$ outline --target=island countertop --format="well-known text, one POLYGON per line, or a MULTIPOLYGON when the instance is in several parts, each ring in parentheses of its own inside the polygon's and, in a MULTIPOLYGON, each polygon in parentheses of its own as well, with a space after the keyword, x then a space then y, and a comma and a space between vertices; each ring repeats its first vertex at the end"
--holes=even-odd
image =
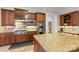
POLYGON ((50 34, 39 34, 34 36, 35 38, 35 40, 37 40, 41 46, 46 50, 44 51, 51 52, 66 52, 75 50, 79 48, 79 36, 69 34, 63 33, 54 33, 50 34))

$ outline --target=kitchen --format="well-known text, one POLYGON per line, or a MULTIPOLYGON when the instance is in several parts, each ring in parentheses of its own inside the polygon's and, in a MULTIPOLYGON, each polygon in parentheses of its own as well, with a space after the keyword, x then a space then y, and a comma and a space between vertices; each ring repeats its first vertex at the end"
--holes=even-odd
POLYGON ((79 19, 78 21, 79 16, 79 12, 77 11, 77 7, 76 9, 71 7, 70 8, 62 7, 50 7, 46 8, 40 7, 36 7, 34 10, 36 9, 36 11, 29 12, 31 11, 33 7, 29 7, 31 8, 2 8, 0 9, 1 13, 1 17, 0 15, 1 20, 0 35, 0 50, 7 51, 5 50, 9 49, 8 51, 12 49, 13 47, 15 48, 14 53, 17 47, 17 51, 22 51, 19 49, 23 49, 22 52, 26 51, 26 49, 28 53, 31 48, 31 50, 32 50, 36 52, 51 52, 49 51, 53 52, 56 51, 54 52, 58 52, 62 51, 60 52, 73 51, 79 51, 78 49, 79 45, 78 41, 79 35, 78 37, 79 33, 79 19), (30 46, 30 49, 29 48, 24 49, 26 48, 24 47, 28 47, 30 44, 31 42, 32 48, 30 46), (21 46, 23 48, 21 48, 17 46, 21 46))
POLYGON ((41 34, 45 33, 45 28, 44 30, 45 24, 44 26, 45 22, 45 13, 37 12, 33 13, 31 12, 27 12, 29 11, 24 9, 18 8, 13 8, 13 10, 10 10, 10 7, 9 9, 3 8, 1 8, 1 20, 0 35, 0 39, 1 37, 0 41, 0 45, 2 49, 4 45, 4 48, 6 47, 5 45, 10 45, 8 47, 10 47, 12 45, 16 45, 22 43, 32 42, 34 38, 33 36, 36 34, 41 34))

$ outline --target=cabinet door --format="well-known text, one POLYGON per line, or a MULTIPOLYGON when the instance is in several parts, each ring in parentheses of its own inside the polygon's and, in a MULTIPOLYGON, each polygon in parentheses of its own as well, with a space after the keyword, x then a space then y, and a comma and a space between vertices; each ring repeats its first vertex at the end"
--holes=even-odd
POLYGON ((28 13, 28 19, 35 20, 35 13, 28 13))
POLYGON ((36 18, 37 22, 45 22, 45 13, 36 13, 36 18))
POLYGON ((2 9, 1 12, 2 24, 2 26, 6 26, 8 23, 8 11, 2 9))
POLYGON ((8 10, 2 9, 1 12, 2 24, 2 26, 13 26, 14 24, 14 12, 12 10, 8 10))
POLYGON ((36 14, 36 18, 39 23, 41 20, 41 14, 36 14))
POLYGON ((31 41, 34 39, 34 35, 38 34, 37 33, 36 31, 32 31, 28 33, 28 40, 31 41))
POLYGON ((78 26, 78 12, 72 12, 71 15, 72 20, 71 18, 72 22, 71 21, 72 25, 73 26, 78 26))
POLYGON ((13 33, 7 33, 6 32, 5 37, 6 44, 11 44, 15 43, 15 37, 13 33))
POLYGON ((60 18, 60 26, 64 26, 64 15, 61 15, 60 18))
POLYGON ((25 42, 27 37, 26 36, 25 34, 21 35, 16 35, 15 38, 16 43, 23 42, 25 42))
POLYGON ((28 36, 28 34, 24 35, 26 36, 26 41, 29 41, 28 36))
POLYGON ((41 18, 42 20, 40 21, 45 22, 46 17, 45 14, 41 14, 41 18))
POLYGON ((15 43, 14 37, 13 33, 1 33, 0 36, 0 45, 12 44, 15 43))
POLYGON ((33 35, 32 34, 28 34, 28 41, 32 41, 33 39, 33 35))
POLYGON ((13 18, 20 20, 25 20, 25 17, 27 10, 20 9, 16 9, 15 7, 15 17, 13 18))
POLYGON ((14 25, 14 11, 9 11, 8 16, 8 25, 14 25))
POLYGON ((4 35, 2 34, 0 34, 0 46, 3 45, 5 45, 6 44, 4 35))

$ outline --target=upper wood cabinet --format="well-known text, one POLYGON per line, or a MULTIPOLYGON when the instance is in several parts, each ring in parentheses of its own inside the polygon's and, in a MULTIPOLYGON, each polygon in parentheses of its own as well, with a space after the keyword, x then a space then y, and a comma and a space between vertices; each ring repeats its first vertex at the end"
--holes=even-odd
POLYGON ((32 13, 28 12, 28 19, 35 20, 35 13, 32 13))
POLYGON ((66 26, 64 25, 69 26, 79 26, 79 12, 77 11, 69 13, 62 15, 60 15, 60 26, 66 26))
POLYGON ((64 15, 61 15, 60 18, 60 26, 64 26, 64 15))
POLYGON ((21 9, 19 9, 15 8, 15 19, 24 20, 26 19, 25 16, 27 14, 27 10, 21 9))
POLYGON ((79 12, 77 11, 70 13, 71 15, 71 25, 75 26, 79 26, 79 12))
POLYGON ((2 26, 13 26, 14 24, 14 11, 12 10, 1 9, 1 20, 2 18, 1 22, 2 26))
POLYGON ((37 22, 45 22, 45 17, 46 17, 45 13, 43 13, 37 12, 36 14, 36 18, 37 22))

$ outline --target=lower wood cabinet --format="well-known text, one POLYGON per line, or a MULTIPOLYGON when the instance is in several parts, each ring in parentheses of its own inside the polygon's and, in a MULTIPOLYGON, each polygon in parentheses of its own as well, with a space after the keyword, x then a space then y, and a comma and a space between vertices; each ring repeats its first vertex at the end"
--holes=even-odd
POLYGON ((45 52, 45 51, 41 45, 40 45, 38 41, 34 39, 34 52, 45 52))
POLYGON ((28 33, 28 40, 33 41, 34 37, 35 34, 36 36, 37 32, 38 31, 31 31, 29 32, 28 33))
POLYGON ((26 34, 19 35, 15 35, 15 42, 17 43, 29 41, 33 41, 34 37, 34 35, 38 32, 34 31, 31 31, 26 34))
POLYGON ((33 41, 34 37, 34 35, 38 32, 34 31, 32 31, 26 34, 18 35, 14 35, 14 33, 13 32, 5 33, 0 33, 0 46, 3 45, 11 44, 24 42, 29 41, 33 41))
POLYGON ((12 44, 15 43, 14 36, 14 34, 12 33, 0 33, 0 45, 12 44))
POLYGON ((28 34, 24 34, 20 35, 15 35, 15 42, 18 43, 28 41, 28 34))
POLYGON ((33 39, 33 35, 32 34, 28 34, 28 40, 32 41, 33 39))

